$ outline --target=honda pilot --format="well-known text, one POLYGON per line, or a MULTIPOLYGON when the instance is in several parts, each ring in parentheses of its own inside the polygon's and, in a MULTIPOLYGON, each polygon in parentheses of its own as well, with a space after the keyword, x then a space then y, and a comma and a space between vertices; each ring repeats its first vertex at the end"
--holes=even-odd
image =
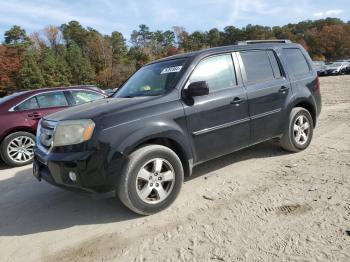
POLYGON ((136 72, 112 97, 82 105, 46 116, 41 121, 37 132, 33 172, 38 181, 42 179, 54 185, 71 190, 99 194, 114 192, 125 205, 134 212, 145 215, 149 215, 164 209, 173 203, 180 191, 185 176, 191 176, 193 167, 201 163, 270 139, 278 140, 282 148, 291 152, 298 152, 307 148, 310 144, 321 108, 320 84, 311 60, 308 54, 300 45, 286 41, 253 41, 230 46, 215 48, 172 56, 149 63, 136 72))

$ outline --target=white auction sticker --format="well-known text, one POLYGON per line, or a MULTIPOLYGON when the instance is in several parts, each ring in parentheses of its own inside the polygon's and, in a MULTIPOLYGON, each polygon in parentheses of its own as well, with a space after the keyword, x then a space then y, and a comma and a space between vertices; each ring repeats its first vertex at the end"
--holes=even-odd
POLYGON ((165 74, 178 72, 181 71, 182 67, 183 66, 176 66, 174 67, 164 68, 161 72, 161 74, 165 74))

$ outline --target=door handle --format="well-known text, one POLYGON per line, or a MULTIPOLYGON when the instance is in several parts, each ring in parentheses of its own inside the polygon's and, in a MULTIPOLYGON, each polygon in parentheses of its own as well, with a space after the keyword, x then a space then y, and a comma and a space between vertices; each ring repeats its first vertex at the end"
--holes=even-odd
POLYGON ((284 93, 286 93, 289 89, 289 87, 283 86, 279 89, 279 92, 284 93))
POLYGON ((39 113, 35 112, 28 114, 28 117, 30 117, 34 119, 40 119, 41 117, 41 115, 39 113))
POLYGON ((244 100, 238 97, 235 97, 230 103, 235 105, 238 106, 240 105, 240 102, 241 104, 244 100))

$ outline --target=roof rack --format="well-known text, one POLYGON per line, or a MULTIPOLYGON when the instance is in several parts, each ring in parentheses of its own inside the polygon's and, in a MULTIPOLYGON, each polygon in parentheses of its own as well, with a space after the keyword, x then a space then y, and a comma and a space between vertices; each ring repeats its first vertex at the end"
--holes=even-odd
POLYGON ((238 41, 238 45, 256 44, 263 43, 292 43, 291 40, 285 39, 273 39, 269 40, 252 40, 242 41, 238 41))

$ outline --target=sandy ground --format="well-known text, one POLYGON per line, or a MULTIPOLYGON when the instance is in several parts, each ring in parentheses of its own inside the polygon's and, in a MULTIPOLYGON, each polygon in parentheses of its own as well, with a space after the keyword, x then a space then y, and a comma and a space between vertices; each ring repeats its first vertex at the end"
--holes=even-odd
POLYGON ((31 176, 31 167, 8 169, 0 163, 0 231, 0 261, 350 261, 350 76, 322 78, 323 110, 311 145, 306 151, 295 154, 287 154, 272 143, 266 143, 211 161, 196 168, 193 177, 187 179, 178 200, 168 210, 149 217, 140 217, 130 212, 116 199, 95 200, 53 187, 43 182, 39 183, 31 176))

